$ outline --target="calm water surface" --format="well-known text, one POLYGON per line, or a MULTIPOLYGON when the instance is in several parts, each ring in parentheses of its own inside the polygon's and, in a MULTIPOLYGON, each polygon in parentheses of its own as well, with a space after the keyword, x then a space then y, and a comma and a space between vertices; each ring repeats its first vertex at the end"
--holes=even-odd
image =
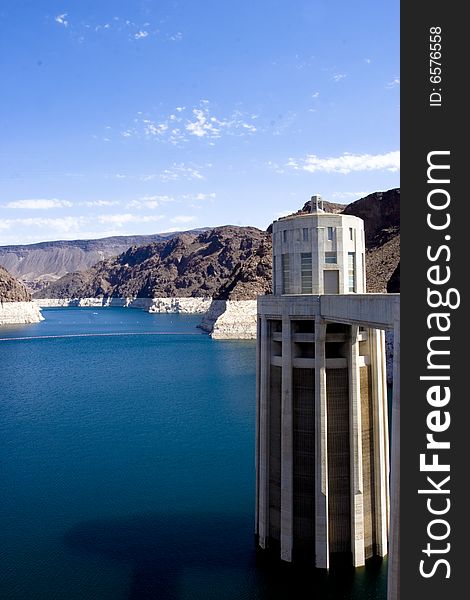
POLYGON ((40 324, 0 329, 0 505, 0 598, 7 600, 259 600, 273 598, 385 600, 386 563, 369 564, 366 569, 333 571, 329 577, 313 572, 305 573, 267 560, 256 553, 253 539, 255 383, 255 346, 253 342, 213 341, 196 328, 199 316, 153 315, 137 310, 117 308, 71 308, 43 310, 46 320, 40 324), (293 594, 294 581, 306 584, 308 592, 293 594), (95 333, 114 335, 82 336, 95 333))

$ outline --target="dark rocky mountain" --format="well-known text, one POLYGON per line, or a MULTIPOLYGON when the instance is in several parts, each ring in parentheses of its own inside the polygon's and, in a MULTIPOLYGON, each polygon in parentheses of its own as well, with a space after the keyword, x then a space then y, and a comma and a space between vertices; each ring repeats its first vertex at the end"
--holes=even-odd
MULTIPOLYGON (((225 226, 195 234, 180 234, 167 241, 132 247, 118 257, 105 260, 86 271, 67 275, 34 295, 45 298, 98 297, 207 297, 236 300, 253 299, 258 295, 270 292, 272 275, 271 244, 271 227, 265 232, 252 227, 225 226)), ((342 212, 360 217, 365 220, 367 285, 368 292, 386 292, 388 283, 397 268, 400 255, 400 224, 399 217, 400 189, 374 193, 347 206, 325 202, 325 210, 329 212, 342 212)), ((310 202, 296 213, 310 212, 310 202)), ((394 275, 394 290, 399 289, 399 280, 394 275)))
POLYGON ((2 267, 0 267, 0 302, 25 302, 31 300, 31 296, 24 286, 6 270, 2 267))
POLYGON ((253 227, 224 226, 198 234, 181 234, 167 241, 141 246, 133 246, 118 257, 103 261, 85 272, 67 275, 44 289, 36 293, 35 297, 61 298, 74 297, 205 297, 229 298, 254 297, 269 290, 271 275, 271 247, 269 234, 253 227))
MULTIPOLYGON (((156 242, 164 241, 176 235, 175 233, 162 233, 151 235, 117 236, 100 239, 44 242, 27 245, 18 245, 0 246, 0 265, 22 281, 32 290, 37 290, 69 273, 87 270, 98 262, 125 252, 131 246, 142 246, 156 242)), ((196 234, 202 230, 196 230, 196 234)))
POLYGON ((366 240, 369 248, 380 245, 384 243, 400 231, 400 189, 396 188, 383 192, 375 192, 348 205, 342 212, 346 214, 354 215, 364 220, 365 234, 366 240))
POLYGON ((258 295, 263 295, 271 292, 272 270, 272 249, 271 236, 269 235, 261 240, 253 254, 243 261, 240 261, 235 267, 226 283, 221 286, 214 297, 215 299, 236 300, 254 299, 258 295))

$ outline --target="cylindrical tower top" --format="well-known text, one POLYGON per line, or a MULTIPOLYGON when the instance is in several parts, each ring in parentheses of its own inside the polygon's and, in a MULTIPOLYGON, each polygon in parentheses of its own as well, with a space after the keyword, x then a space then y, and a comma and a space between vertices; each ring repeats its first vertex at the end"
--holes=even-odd
POLYGON ((324 212, 321 197, 316 195, 311 198, 311 212, 282 218, 273 223, 273 293, 277 295, 286 294, 341 294, 366 292, 365 263, 365 244, 363 219, 350 215, 324 212))

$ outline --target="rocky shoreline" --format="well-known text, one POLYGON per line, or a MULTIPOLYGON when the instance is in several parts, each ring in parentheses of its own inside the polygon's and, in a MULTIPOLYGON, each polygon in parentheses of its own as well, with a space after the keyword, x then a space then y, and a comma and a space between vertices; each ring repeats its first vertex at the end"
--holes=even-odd
POLYGON ((104 307, 111 306, 142 309, 150 313, 185 314, 202 314, 200 328, 211 335, 215 339, 256 339, 256 300, 214 300, 206 298, 171 297, 173 298, 80 298, 36 299, 37 305, 43 308, 64 307, 104 307))
POLYGON ((176 297, 168 298, 120 298, 108 297, 104 298, 88 297, 83 298, 54 298, 36 299, 35 302, 40 306, 44 308, 63 307, 116 307, 137 308, 145 310, 151 313, 186 313, 190 314, 203 313, 207 311, 211 303, 211 298, 190 298, 186 297, 180 298, 176 297))
POLYGON ((0 266, 0 326, 5 325, 26 324, 37 323, 43 319, 39 306, 32 300, 31 295, 24 285, 14 277, 6 270, 0 266))
POLYGON ((257 300, 213 300, 208 311, 204 316, 200 328, 209 333, 213 339, 256 339, 257 327, 257 300))
POLYGON ((14 301, 8 302, 0 301, 0 326, 6 325, 25 324, 31 324, 39 322, 44 319, 41 313, 40 307, 34 301, 14 301))

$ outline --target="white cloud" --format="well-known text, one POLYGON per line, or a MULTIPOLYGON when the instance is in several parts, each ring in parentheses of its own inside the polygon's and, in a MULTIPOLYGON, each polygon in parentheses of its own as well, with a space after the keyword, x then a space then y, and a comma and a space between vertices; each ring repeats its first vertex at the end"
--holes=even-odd
POLYGON ((12 201, 2 206, 6 208, 15 209, 42 210, 67 207, 71 207, 72 203, 68 201, 56 199, 22 199, 24 200, 12 201))
POLYGON ((338 82, 347 77, 347 74, 337 73, 333 75, 333 80, 336 82, 338 82))
POLYGON ((86 220, 82 217, 66 217, 62 218, 24 218, 0 220, 0 227, 4 229, 23 227, 46 228, 51 229, 60 234, 68 234, 73 231, 77 231, 86 220))
POLYGON ((168 169, 164 169, 158 173, 149 173, 146 175, 142 175, 139 177, 140 181, 153 181, 156 179, 164 183, 168 183, 170 181, 175 181, 186 180, 188 181, 197 180, 201 181, 205 178, 201 171, 200 167, 189 166, 184 163, 173 163, 168 169))
POLYGON ((311 97, 314 99, 316 99, 320 96, 320 92, 319 91, 315 91, 317 92, 312 93, 311 97))
POLYGON ((372 60, 369 58, 365 58, 364 61, 366 64, 371 64, 372 60))
POLYGON ((228 116, 216 116, 212 113, 209 100, 201 100, 198 106, 188 109, 183 106, 178 106, 170 113, 157 119, 147 117, 143 118, 142 112, 138 112, 133 121, 133 125, 121 130, 121 136, 126 138, 135 137, 151 137, 165 141, 177 146, 189 141, 193 137, 201 139, 205 138, 210 143, 224 135, 243 136, 255 133, 258 128, 252 123, 258 115, 246 115, 237 109, 228 116))
POLYGON ((201 102, 201 108, 194 108, 192 112, 193 116, 192 120, 186 123, 185 128, 189 134, 200 138, 205 137, 212 139, 216 139, 221 137, 223 133, 234 135, 243 135, 247 133, 255 133, 257 130, 256 126, 246 120, 254 117, 246 117, 239 111, 234 111, 230 117, 226 118, 219 118, 210 114, 209 103, 206 99, 201 102))
POLYGON ((194 120, 186 124, 185 129, 192 135, 199 137, 203 137, 208 136, 217 138, 220 137, 220 128, 215 124, 219 122, 214 117, 210 118, 207 111, 200 109, 193 109, 194 120))
POLYGON ((67 27, 69 23, 68 22, 66 19, 68 13, 64 13, 64 14, 57 15, 54 19, 56 23, 57 23, 65 27, 67 27))
POLYGON ((394 78, 391 82, 387 83, 386 88, 388 89, 392 89, 399 86, 400 84, 400 78, 396 77, 398 78, 394 78))
POLYGON ((117 214, 101 215, 97 217, 98 221, 103 224, 112 224, 118 227, 121 227, 126 224, 131 223, 144 223, 160 221, 166 217, 163 215, 137 215, 129 213, 125 213, 123 214, 117 214))
POLYGON ((131 208, 143 208, 154 209, 160 206, 165 203, 174 202, 175 200, 173 197, 165 195, 147 195, 137 200, 133 200, 129 202, 127 206, 131 208))
POLYGON ((99 206, 97 207, 108 206, 114 206, 119 204, 119 202, 117 201, 105 200, 96 200, 92 201, 87 201, 83 203, 83 204, 88 207, 92 207, 99 206))
POLYGON ((149 32, 144 30, 139 30, 138 32, 134 34, 134 39, 138 40, 141 39, 146 38, 149 34, 149 32))
POLYGON ((147 195, 141 198, 142 201, 157 201, 163 203, 172 202, 175 200, 172 196, 164 195, 147 195))
POLYGON ((346 153, 338 157, 321 158, 315 155, 308 155, 303 159, 289 159, 286 166, 296 170, 302 170, 312 173, 317 172, 338 173, 347 174, 353 171, 387 170, 393 172, 399 170, 400 166, 400 151, 394 151, 384 154, 373 155, 369 154, 352 154, 346 153))
MULTIPOLYGON (((148 119, 144 119, 143 122, 145 125, 145 133, 152 136, 159 135, 163 135, 168 129, 168 123, 160 123, 156 124, 148 119)), ((130 132, 126 132, 122 135, 124 135, 130 132)))
POLYGON ((163 182, 177 181, 182 179, 189 180, 202 180, 205 178, 197 167, 188 166, 183 163, 174 163, 171 168, 163 170, 163 171, 155 175, 153 178, 157 178, 163 182))
POLYGON ((182 32, 176 32, 176 33, 170 36, 169 39, 172 41, 179 41, 181 40, 183 36, 182 32))
MULTIPOLYGON (((156 37, 161 34, 160 30, 149 22, 134 22, 128 19, 110 16, 100 22, 95 21, 85 22, 75 22, 73 26, 69 26, 68 13, 63 13, 54 17, 54 21, 61 26, 69 29, 70 33, 75 35, 77 40, 81 43, 85 42, 92 34, 103 35, 116 35, 125 36, 131 42, 141 40, 148 37, 156 37)), ((166 39, 178 41, 182 38, 181 32, 163 34, 166 39)))
POLYGON ((216 194, 214 193, 199 193, 195 194, 187 194, 183 195, 183 199, 187 200, 196 201, 214 200, 216 198, 216 194))

